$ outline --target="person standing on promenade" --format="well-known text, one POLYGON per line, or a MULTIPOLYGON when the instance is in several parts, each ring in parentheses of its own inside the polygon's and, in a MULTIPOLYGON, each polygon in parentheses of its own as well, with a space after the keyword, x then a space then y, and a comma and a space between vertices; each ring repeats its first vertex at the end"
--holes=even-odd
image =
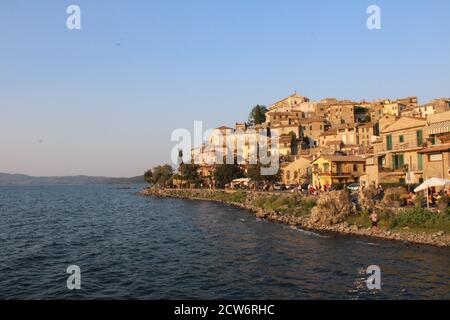
POLYGON ((378 225, 378 215, 375 210, 375 208, 370 216, 370 219, 372 223, 372 229, 377 229, 378 225))

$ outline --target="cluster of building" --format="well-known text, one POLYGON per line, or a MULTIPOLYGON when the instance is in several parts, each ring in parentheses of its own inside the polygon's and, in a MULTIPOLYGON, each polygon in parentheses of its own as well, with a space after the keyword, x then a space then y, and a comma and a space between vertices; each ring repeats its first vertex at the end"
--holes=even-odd
POLYGON ((269 143, 269 152, 279 156, 282 173, 282 182, 286 184, 298 184, 309 183, 315 186, 339 184, 348 184, 358 182, 364 185, 384 183, 406 183, 415 184, 432 177, 450 178, 450 98, 437 99, 425 104, 419 104, 417 97, 410 97, 394 100, 383 99, 371 102, 363 101, 359 102, 329 98, 318 101, 311 101, 306 97, 295 93, 271 105, 266 114, 266 122, 253 126, 238 122, 234 128, 223 126, 214 130, 207 143, 198 148, 192 150, 192 156, 200 168, 201 177, 210 178, 214 169, 212 164, 219 154, 230 153, 229 140, 235 145, 242 141, 241 163, 244 167, 259 154, 253 142, 261 130, 270 138, 275 131, 280 142, 272 150, 269 143))

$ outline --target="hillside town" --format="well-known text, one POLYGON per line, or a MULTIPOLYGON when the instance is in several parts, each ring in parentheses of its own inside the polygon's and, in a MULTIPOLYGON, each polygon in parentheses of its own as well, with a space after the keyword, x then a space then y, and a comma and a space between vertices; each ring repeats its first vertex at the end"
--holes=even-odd
POLYGON ((267 107, 258 105, 253 108, 246 123, 236 123, 233 128, 224 125, 213 130, 207 141, 200 146, 191 150, 191 161, 186 163, 180 150, 178 168, 168 165, 158 166, 146 172, 145 179, 151 186, 139 193, 144 196, 168 197, 195 200, 215 201, 240 207, 255 213, 257 218, 284 223, 307 230, 319 230, 446 246, 450 245, 450 158, 450 98, 440 98, 421 105, 416 97, 356 102, 331 98, 315 101, 296 93, 267 107), (262 131, 266 140, 277 138, 278 142, 264 151, 276 156, 277 172, 266 175, 260 173, 266 164, 254 160, 262 151, 256 141, 262 131))
MULTIPOLYGON (((207 143, 192 150, 193 163, 197 164, 197 169, 203 186, 217 186, 213 176, 217 166, 206 160, 219 154, 225 154, 230 146, 216 141, 226 141, 225 137, 231 137, 236 140, 241 139, 245 141, 243 158, 239 165, 246 173, 250 165, 248 160, 257 152, 249 142, 256 133, 264 129, 269 137, 275 131, 279 138, 277 149, 269 152, 279 154, 280 164, 279 183, 288 186, 298 186, 307 184, 316 189, 327 187, 340 187, 356 183, 362 186, 385 184, 418 185, 428 178, 435 177, 448 179, 450 174, 449 158, 450 146, 450 98, 441 98, 422 104, 414 97, 359 102, 330 98, 314 101, 295 92, 291 95, 274 103, 267 108, 259 106, 264 109, 262 119, 253 123, 236 123, 233 128, 225 125, 214 129, 207 143)), ((182 180, 177 182, 183 184, 182 180)))

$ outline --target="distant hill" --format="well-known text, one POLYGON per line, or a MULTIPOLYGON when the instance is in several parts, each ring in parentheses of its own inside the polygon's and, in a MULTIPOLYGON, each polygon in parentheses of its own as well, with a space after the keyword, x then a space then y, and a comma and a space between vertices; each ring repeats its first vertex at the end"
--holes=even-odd
POLYGON ((76 176, 43 177, 36 177, 19 174, 14 174, 0 173, 0 186, 22 186, 45 185, 81 185, 104 184, 131 184, 144 183, 144 176, 139 176, 128 178, 113 178, 105 177, 83 176, 84 175, 76 176))

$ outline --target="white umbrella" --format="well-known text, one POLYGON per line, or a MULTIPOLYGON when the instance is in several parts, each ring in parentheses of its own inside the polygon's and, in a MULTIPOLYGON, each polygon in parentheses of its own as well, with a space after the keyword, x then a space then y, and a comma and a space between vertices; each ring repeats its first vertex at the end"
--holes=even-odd
POLYGON ((427 206, 429 209, 428 192, 429 188, 439 186, 444 186, 450 184, 450 180, 446 179, 436 178, 432 178, 430 179, 429 179, 424 182, 416 188, 415 187, 414 192, 418 192, 423 190, 427 190, 426 197, 427 195, 427 206))
POLYGON ((436 178, 433 178, 429 179, 424 182, 416 188, 415 187, 414 192, 417 192, 430 188, 430 187, 443 186, 450 184, 450 180, 446 179, 436 178))

